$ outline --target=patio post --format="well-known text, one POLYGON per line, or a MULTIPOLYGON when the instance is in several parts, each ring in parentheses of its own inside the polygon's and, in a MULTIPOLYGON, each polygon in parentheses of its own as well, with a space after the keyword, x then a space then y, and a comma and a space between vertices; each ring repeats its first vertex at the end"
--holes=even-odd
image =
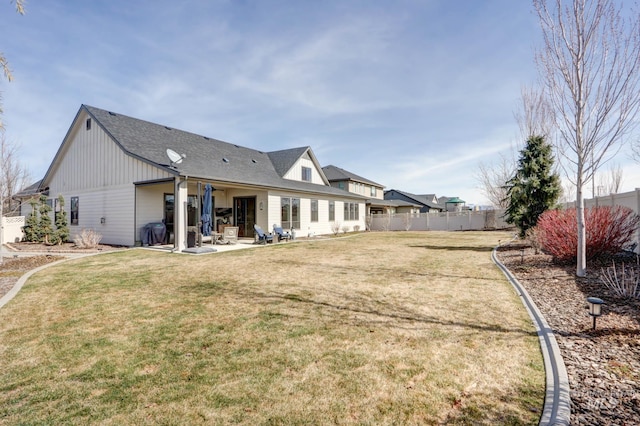
POLYGON ((188 198, 187 177, 183 177, 177 176, 174 181, 174 250, 179 251, 183 251, 187 246, 187 202, 188 198))

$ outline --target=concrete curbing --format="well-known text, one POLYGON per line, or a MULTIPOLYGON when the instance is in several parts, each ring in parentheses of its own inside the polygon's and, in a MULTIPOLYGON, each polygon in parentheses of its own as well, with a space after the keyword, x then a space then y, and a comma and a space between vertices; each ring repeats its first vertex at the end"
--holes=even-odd
POLYGON ((570 425, 571 402, 570 397, 570 389, 567 372, 556 340, 552 330, 539 310, 525 289, 497 257, 497 246, 492 252, 492 261, 500 268, 514 288, 528 312, 536 328, 544 361, 546 377, 546 388, 544 406, 539 425, 570 425))

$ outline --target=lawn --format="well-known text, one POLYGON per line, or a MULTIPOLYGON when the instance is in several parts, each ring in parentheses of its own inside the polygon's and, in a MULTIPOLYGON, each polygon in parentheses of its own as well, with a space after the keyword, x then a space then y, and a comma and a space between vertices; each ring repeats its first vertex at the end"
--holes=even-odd
POLYGON ((145 250, 130 250, 70 261, 34 275, 13 301, 0 310, 0 424, 365 424, 537 424, 544 397, 544 367, 533 325, 513 289, 490 259, 490 251, 507 233, 473 232, 401 232, 361 234, 345 238, 287 243, 198 257, 145 250))

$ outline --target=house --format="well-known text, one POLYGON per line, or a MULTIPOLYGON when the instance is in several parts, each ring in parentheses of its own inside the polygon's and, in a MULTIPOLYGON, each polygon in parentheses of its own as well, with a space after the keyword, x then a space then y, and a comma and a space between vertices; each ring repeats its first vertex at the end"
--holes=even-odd
POLYGON ((414 203, 420 206, 420 213, 439 212, 445 210, 445 206, 439 203, 439 201, 435 194, 418 195, 394 189, 392 189, 384 192, 384 200, 391 200, 402 201, 408 203, 414 203))
POLYGON ((472 209, 465 206, 466 202, 458 197, 439 197, 439 203, 445 205, 445 211, 452 212, 460 212, 472 209))
POLYGON ((347 227, 365 229, 365 196, 346 192, 331 186, 311 148, 303 147, 271 152, 264 152, 82 104, 38 189, 52 199, 54 210, 59 211, 57 196, 63 195, 72 235, 77 235, 82 228, 90 228, 101 234, 103 243, 132 246, 141 244, 141 232, 151 223, 163 222, 176 250, 181 251, 190 245, 190 234, 197 230, 202 194, 199 190, 207 184, 212 186, 213 224, 232 224, 238 227, 239 237, 254 237, 254 223, 269 231, 274 224, 303 236, 331 233, 331 223, 338 221, 347 227))
POLYGON ((329 165, 322 168, 325 175, 332 186, 356 194, 367 196, 366 207, 366 214, 396 213, 393 209, 397 206, 384 200, 384 186, 380 184, 360 176, 354 173, 333 165, 329 165))
POLYGON ((21 191, 13 195, 13 199, 19 201, 19 216, 27 216, 31 211, 31 202, 38 202, 41 195, 40 187, 42 180, 39 180, 31 185, 22 189, 21 191))

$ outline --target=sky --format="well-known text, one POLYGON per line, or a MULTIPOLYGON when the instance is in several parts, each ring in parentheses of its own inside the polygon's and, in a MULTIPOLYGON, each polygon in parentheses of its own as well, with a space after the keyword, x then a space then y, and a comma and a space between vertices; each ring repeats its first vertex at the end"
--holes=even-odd
MULTIPOLYGON (((197 1, 139 0, 26 0, 26 15, 16 14, 13 2, 6 0, 1 4, 0 49, 9 62, 15 80, 0 79, 6 138, 20 147, 20 159, 35 181, 43 177, 82 103, 259 150, 272 151, 310 145, 322 166, 335 165, 392 189, 421 194, 457 196, 474 205, 487 204, 476 177, 479 163, 490 164, 522 147, 514 112, 518 109, 521 87, 534 84, 537 77, 533 55, 540 38, 539 24, 529 1, 497 0, 347 0, 201 0, 197 1)), ((624 168, 623 191, 640 187, 640 167, 623 152, 615 159, 624 168)))

